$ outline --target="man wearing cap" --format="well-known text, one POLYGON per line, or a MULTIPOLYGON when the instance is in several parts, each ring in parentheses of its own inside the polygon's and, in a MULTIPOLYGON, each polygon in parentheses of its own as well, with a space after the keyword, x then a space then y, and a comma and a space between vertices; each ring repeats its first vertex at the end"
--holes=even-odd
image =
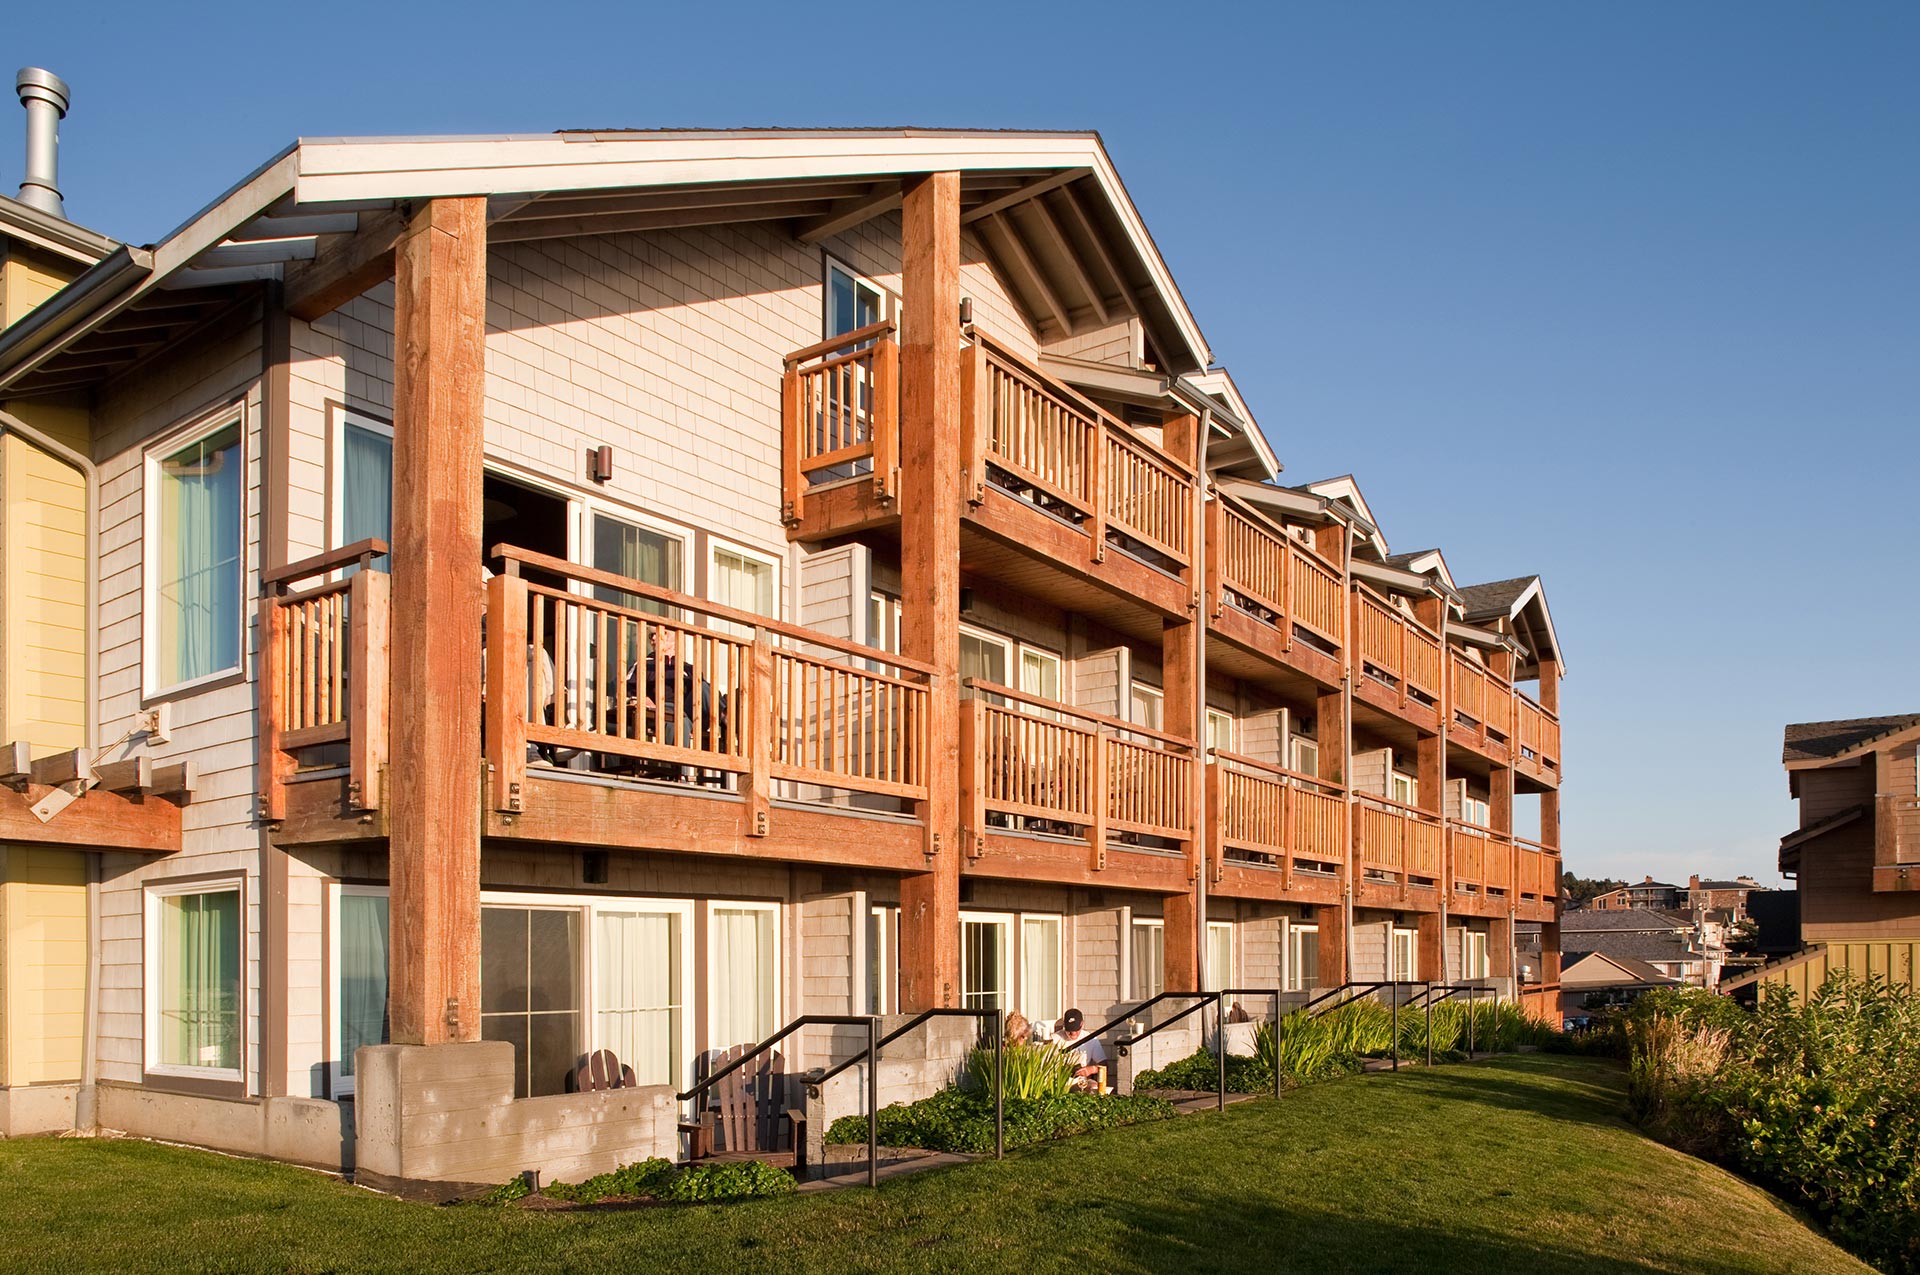
POLYGON ((1077 1090, 1104 1091, 1107 1054, 1098 1038, 1085 1036, 1083 1030, 1084 1018, 1079 1008, 1070 1008, 1063 1015, 1057 1027, 1057 1039, 1078 1061, 1075 1069, 1073 1087, 1077 1090))

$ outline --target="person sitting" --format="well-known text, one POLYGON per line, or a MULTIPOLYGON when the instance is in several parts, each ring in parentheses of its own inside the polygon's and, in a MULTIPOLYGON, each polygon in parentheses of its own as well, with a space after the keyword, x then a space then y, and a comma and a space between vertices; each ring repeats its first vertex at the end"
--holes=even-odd
POLYGON ((1029 1020, 1017 1010, 1008 1015, 1005 1021, 1005 1045, 1010 1048, 1019 1045, 1030 1044, 1033 1039, 1033 1027, 1029 1020))
MULTIPOLYGON (((627 686, 630 703, 630 737, 681 747, 710 749, 727 747, 725 695, 721 695, 717 706, 710 681, 696 677, 692 663, 679 657, 680 632, 663 624, 652 630, 652 649, 643 663, 636 662, 628 669, 627 686), (656 692, 667 701, 663 704, 656 702, 656 692)), ((666 764, 664 777, 686 779, 689 773, 677 764, 666 764)))
POLYGON ((1076 1060, 1072 1088, 1077 1092, 1101 1093, 1105 1091, 1107 1054, 1099 1038, 1084 1035, 1084 1018, 1079 1008, 1069 1008, 1058 1022, 1055 1038, 1076 1060))

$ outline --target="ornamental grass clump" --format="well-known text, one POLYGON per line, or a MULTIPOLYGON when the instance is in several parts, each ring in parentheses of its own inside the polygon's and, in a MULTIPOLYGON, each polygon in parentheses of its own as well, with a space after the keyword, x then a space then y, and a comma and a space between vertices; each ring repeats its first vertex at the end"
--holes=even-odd
MULTIPOLYGON (((1009 1100, 1031 1100, 1063 1096, 1070 1092, 1076 1066, 1076 1056, 1053 1042, 1010 1044, 1004 1048, 1005 1097, 1009 1100)), ((995 1057, 992 1047, 980 1046, 970 1051, 964 1068, 965 1082, 968 1087, 989 1096, 993 1093, 995 1057)))

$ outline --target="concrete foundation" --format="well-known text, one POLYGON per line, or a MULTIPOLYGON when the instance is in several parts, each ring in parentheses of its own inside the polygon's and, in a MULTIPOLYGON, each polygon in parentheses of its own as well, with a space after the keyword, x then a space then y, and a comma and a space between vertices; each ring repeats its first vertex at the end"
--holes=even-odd
POLYGON ((0 1139, 62 1133, 76 1128, 79 1085, 74 1083, 30 1086, 0 1087, 0 1139))
POLYGON ((495 1186, 527 1170, 537 1170, 545 1181, 576 1181, 654 1156, 679 1159, 678 1106, 671 1086, 649 1086, 592 1093, 514 1099, 514 1048, 498 1041, 424 1046, 385 1045, 364 1047, 356 1054, 357 1182, 406 1195, 447 1198, 495 1186))
POLYGON ((324 1100, 303 1098, 233 1099, 167 1092, 145 1087, 102 1083, 97 1090, 98 1126, 134 1136, 184 1143, 237 1154, 259 1156, 340 1172, 352 1167, 354 1146, 350 1106, 324 1100))

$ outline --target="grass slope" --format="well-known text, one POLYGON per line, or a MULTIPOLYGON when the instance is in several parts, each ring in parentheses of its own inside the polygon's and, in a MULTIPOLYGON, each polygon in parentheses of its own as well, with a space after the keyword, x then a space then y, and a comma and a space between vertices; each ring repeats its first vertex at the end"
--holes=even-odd
POLYGON ((530 1269, 759 1270, 1395 1271, 1760 1273, 1866 1272, 1766 1195, 1714 1168, 1647 1141, 1620 1119, 1622 1073, 1600 1062, 1536 1056, 1357 1078, 1176 1121, 1081 1137, 989 1162, 826 1195, 685 1209, 645 1208, 567 1213, 408 1205, 292 1168, 131 1141, 43 1140, 0 1144, 0 1193, 6 1216, 0 1266, 23 1270, 501 1271, 530 1269))

